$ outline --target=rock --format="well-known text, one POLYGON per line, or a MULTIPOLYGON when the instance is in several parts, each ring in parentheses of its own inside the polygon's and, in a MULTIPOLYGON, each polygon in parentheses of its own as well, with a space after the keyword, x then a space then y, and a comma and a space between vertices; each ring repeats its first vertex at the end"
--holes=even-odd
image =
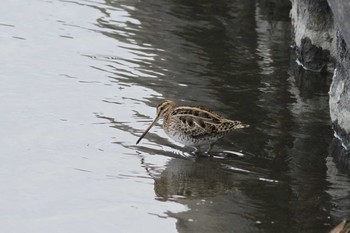
POLYGON ((329 72, 334 72, 333 78, 329 93, 329 102, 331 119, 333 124, 336 137, 341 140, 342 147, 349 151, 350 149, 350 57, 349 53, 350 39, 350 26, 349 22, 350 16, 350 1, 334 0, 291 0, 292 4, 291 16, 294 29, 297 60, 298 64, 307 70, 318 72, 328 71, 329 72))
POLYGON ((333 21, 333 16, 326 0, 292 0, 292 6, 291 15, 294 32, 294 37, 298 62, 304 69, 319 72, 325 71, 332 72, 334 71, 335 59, 337 53, 336 46, 336 30, 333 21))
POLYGON ((330 111, 331 119, 333 123, 335 132, 337 137, 342 141, 343 147, 349 150, 350 148, 350 83, 350 57, 348 48, 339 32, 338 34, 337 43, 338 52, 337 59, 337 67, 334 73, 332 82, 329 93, 330 98, 329 99, 330 111))
POLYGON ((340 223, 339 223, 336 227, 332 229, 329 233, 349 233, 350 231, 350 225, 349 221, 345 220, 344 220, 340 223))

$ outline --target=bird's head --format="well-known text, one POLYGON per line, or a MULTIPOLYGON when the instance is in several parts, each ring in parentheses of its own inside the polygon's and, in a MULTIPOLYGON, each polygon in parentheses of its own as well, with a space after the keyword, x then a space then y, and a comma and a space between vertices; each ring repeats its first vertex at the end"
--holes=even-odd
POLYGON ((166 115, 170 113, 172 108, 175 106, 175 103, 169 100, 167 100, 161 103, 157 106, 157 113, 155 118, 151 124, 140 137, 136 143, 137 145, 142 139, 154 125, 159 119, 163 119, 166 115))

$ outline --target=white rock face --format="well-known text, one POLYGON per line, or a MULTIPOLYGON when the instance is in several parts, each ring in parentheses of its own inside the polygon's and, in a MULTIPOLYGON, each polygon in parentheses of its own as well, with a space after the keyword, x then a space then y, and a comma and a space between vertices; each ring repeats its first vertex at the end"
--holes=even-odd
POLYGON ((290 15, 294 30, 294 34, 295 44, 297 48, 298 58, 299 63, 304 67, 304 69, 318 72, 322 71, 324 66, 326 71, 330 72, 334 72, 334 59, 337 53, 336 42, 336 33, 337 31, 333 21, 332 13, 326 0, 321 1, 307 2, 300 0, 292 0, 292 7, 290 15))
POLYGON ((350 88, 350 84, 349 75, 342 72, 338 68, 335 72, 333 78, 332 85, 331 85, 329 94, 330 96, 329 102, 330 108, 330 113, 332 121, 345 131, 345 133, 350 134, 350 94, 349 92, 350 88))
POLYGON ((295 40, 296 46, 301 47, 301 40, 306 37, 310 38, 313 44, 324 49, 329 50, 332 57, 335 57, 337 53, 335 40, 333 40, 336 36, 336 30, 333 23, 331 22, 324 23, 324 25, 315 25, 311 22, 313 17, 315 17, 314 12, 304 11, 305 5, 298 0, 292 0, 292 8, 290 14, 292 20, 293 28, 294 26, 295 40), (320 30, 320 26, 322 27, 328 30, 320 30))
POLYGON ((330 111, 331 119, 334 125, 335 132, 338 137, 342 142, 343 146, 348 150, 350 149, 350 56, 348 52, 348 47, 345 42, 340 32, 339 32, 337 36, 337 47, 338 51, 337 58, 337 69, 335 70, 332 82, 329 93, 329 99, 330 111))

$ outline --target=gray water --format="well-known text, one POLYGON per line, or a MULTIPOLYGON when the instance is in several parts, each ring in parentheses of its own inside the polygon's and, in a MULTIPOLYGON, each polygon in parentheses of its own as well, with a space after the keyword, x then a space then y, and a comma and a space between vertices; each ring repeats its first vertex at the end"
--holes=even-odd
POLYGON ((0 232, 260 232, 269 233, 292 232, 299 233, 326 232, 350 213, 349 192, 350 188, 349 172, 333 158, 331 147, 333 136, 329 115, 328 92, 331 76, 305 72, 296 65, 293 55, 289 14, 290 1, 165 1, 123 0, 119 1, 83 0, 70 1, 54 0, 6 0, 1 2, 0 15, 0 82, 0 154, 2 162, 0 173, 0 232), (136 146, 136 141, 153 119, 157 103, 169 98, 179 104, 205 106, 229 118, 251 124, 249 128, 227 136, 218 142, 213 150, 214 157, 195 157, 191 150, 171 141, 158 125, 136 146))

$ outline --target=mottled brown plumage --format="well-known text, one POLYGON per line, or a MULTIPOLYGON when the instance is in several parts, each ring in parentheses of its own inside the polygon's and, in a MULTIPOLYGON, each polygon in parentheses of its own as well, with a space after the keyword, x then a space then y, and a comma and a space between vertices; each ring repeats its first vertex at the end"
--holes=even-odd
POLYGON ((159 119, 163 118, 163 129, 170 138, 185 145, 194 147, 198 149, 203 146, 208 146, 210 150, 212 144, 228 133, 236 129, 249 127, 249 125, 244 124, 239 121, 234 121, 226 119, 220 115, 203 107, 181 106, 176 106, 174 102, 167 100, 158 105, 157 110, 157 115, 152 123, 141 136, 138 140, 136 144, 138 144, 151 128, 159 119))

